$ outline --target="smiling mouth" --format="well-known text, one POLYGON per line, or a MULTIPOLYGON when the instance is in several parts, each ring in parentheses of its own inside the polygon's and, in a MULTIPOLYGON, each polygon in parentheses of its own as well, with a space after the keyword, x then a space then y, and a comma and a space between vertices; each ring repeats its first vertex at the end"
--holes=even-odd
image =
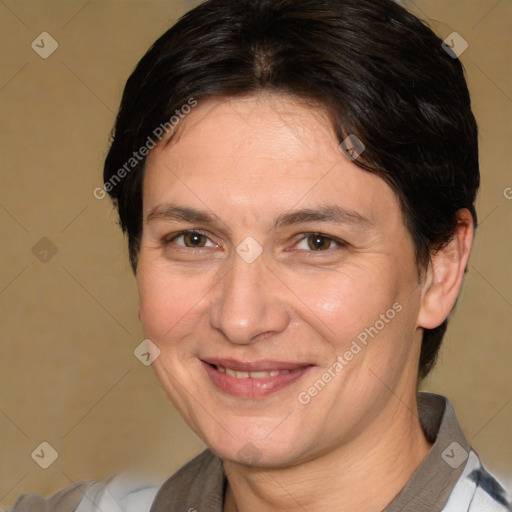
POLYGON ((311 370, 315 365, 266 361, 258 362, 241 362, 229 360, 223 360, 207 361, 201 360, 202 365, 210 379, 217 389, 232 396, 253 399, 260 399, 285 388, 295 382, 311 370))

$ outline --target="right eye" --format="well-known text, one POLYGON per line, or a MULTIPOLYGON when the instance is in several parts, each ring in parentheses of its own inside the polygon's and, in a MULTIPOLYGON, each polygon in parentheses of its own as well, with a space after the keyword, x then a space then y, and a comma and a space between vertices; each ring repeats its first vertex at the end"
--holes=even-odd
POLYGON ((204 247, 219 247, 219 244, 214 244, 204 232, 193 230, 190 230, 172 234, 165 237, 165 243, 168 247, 173 244, 190 249, 200 249, 204 247), (210 245, 206 244, 210 241, 210 245))

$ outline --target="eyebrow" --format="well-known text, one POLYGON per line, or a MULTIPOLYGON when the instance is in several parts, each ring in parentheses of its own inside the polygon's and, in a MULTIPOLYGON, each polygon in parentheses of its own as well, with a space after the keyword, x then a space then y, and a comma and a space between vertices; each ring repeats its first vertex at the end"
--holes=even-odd
MULTIPOLYGON (((372 225, 371 221, 354 210, 344 208, 337 205, 326 205, 316 208, 309 208, 291 211, 279 214, 273 221, 271 225, 272 230, 284 227, 311 222, 319 222, 341 224, 356 226, 366 228, 372 225)), ((157 220, 166 221, 175 220, 214 226, 219 226, 229 233, 232 232, 225 223, 221 221, 217 215, 209 212, 189 207, 185 207, 172 204, 160 205, 153 207, 146 217, 146 223, 157 220)))
POLYGON ((353 210, 348 209, 335 205, 325 205, 317 208, 310 208, 298 210, 293 210, 289 212, 280 214, 274 221, 273 225, 273 229, 283 226, 288 226, 310 222, 321 222, 352 225, 357 225, 368 228, 371 224, 370 220, 353 210))

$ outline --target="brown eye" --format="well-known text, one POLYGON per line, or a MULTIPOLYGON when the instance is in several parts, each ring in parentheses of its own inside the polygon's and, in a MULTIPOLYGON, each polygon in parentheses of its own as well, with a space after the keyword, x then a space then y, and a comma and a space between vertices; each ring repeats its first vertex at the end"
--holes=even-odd
POLYGON ((310 235, 307 239, 309 248, 313 250, 322 250, 330 248, 332 240, 325 237, 321 235, 310 235))
POLYGON ((309 251, 324 252, 337 246, 344 246, 344 243, 333 238, 319 233, 309 233, 304 235, 297 245, 298 249, 309 251))
POLYGON ((206 245, 207 237, 199 233, 193 232, 189 232, 191 233, 184 233, 183 238, 185 246, 190 247, 202 247, 206 245))
POLYGON ((207 235, 197 231, 186 231, 184 232, 178 233, 171 236, 167 237, 165 241, 166 245, 175 245, 187 248, 218 247, 218 244, 214 244, 207 235))

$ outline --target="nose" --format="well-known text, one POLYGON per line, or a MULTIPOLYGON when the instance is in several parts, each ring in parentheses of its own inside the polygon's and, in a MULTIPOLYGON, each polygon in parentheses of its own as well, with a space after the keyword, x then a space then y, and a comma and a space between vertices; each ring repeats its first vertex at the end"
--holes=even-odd
POLYGON ((252 263, 248 263, 236 254, 231 268, 216 288, 211 303, 209 317, 211 327, 219 331, 231 342, 237 344, 251 344, 266 338, 270 335, 284 331, 289 322, 289 314, 284 300, 280 300, 283 285, 275 276, 274 271, 267 267, 262 256, 252 263))

